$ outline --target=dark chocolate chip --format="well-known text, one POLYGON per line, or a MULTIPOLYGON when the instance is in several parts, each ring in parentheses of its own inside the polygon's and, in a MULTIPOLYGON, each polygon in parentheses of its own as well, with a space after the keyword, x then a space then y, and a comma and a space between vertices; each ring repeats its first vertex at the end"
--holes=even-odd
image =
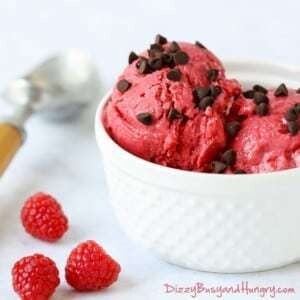
POLYGON ((257 105, 255 109, 256 110, 256 114, 260 116, 264 116, 268 114, 268 112, 269 108, 267 103, 261 103, 257 105))
POLYGON ((140 58, 138 62, 138 69, 139 73, 144 74, 146 74, 150 73, 151 69, 148 63, 147 59, 144 58, 140 58))
POLYGON ((147 58, 143 56, 139 56, 139 58, 136 63, 136 68, 139 69, 141 62, 145 60, 146 62, 147 60, 147 58))
POLYGON ((177 69, 171 69, 167 74, 167 78, 172 81, 179 81, 181 78, 181 72, 180 70, 176 68, 177 69))
POLYGON ((221 158, 224 163, 228 166, 232 166, 235 163, 236 159, 236 152, 234 150, 230 149, 226 151, 222 154, 221 158))
POLYGON ((243 170, 236 170, 235 169, 234 174, 248 174, 243 170))
POLYGON ((117 89, 122 93, 123 93, 128 90, 131 86, 131 83, 126 80, 127 79, 124 79, 120 80, 117 84, 117 89))
POLYGON ((241 126, 239 122, 237 121, 233 121, 226 124, 226 130, 227 134, 231 137, 235 137, 239 130, 240 130, 241 126))
POLYGON ((196 40, 195 45, 199 47, 199 48, 206 49, 206 48, 203 44, 198 41, 197 42, 196 40))
POLYGON ((195 99, 201 100, 203 97, 208 96, 211 94, 211 89, 208 87, 198 87, 193 90, 193 95, 197 98, 195 99))
POLYGON ((173 58, 173 56, 167 53, 163 53, 162 56, 163 65, 168 67, 173 68, 175 65, 173 58))
POLYGON ((298 93, 299 95, 300 91, 300 88, 298 88, 297 90, 296 88, 296 93, 298 93))
POLYGON ((253 90, 257 92, 260 92, 264 94, 267 94, 268 90, 267 89, 260 85, 257 84, 253 86, 253 90))
POLYGON ((163 47, 159 44, 155 43, 150 45, 150 50, 156 50, 162 52, 163 51, 163 47))
POLYGON ((219 72, 217 69, 211 69, 207 71, 207 78, 209 81, 213 81, 217 80, 219 72))
POLYGON ((219 95, 221 94, 222 90, 220 86, 211 86, 211 88, 210 86, 211 96, 215 98, 219 95))
POLYGON ((297 113, 295 109, 293 108, 291 108, 285 113, 284 118, 288 121, 296 121, 297 119, 297 113))
POLYGON ((159 70, 163 67, 163 63, 161 58, 157 57, 151 57, 150 59, 149 57, 148 63, 151 69, 154 70, 159 70))
POLYGON ((161 57, 163 53, 164 52, 159 51, 161 50, 153 49, 149 49, 147 50, 148 52, 148 56, 151 58, 157 57, 161 57))
POLYGON ((135 65, 137 69, 139 69, 141 61, 141 59, 139 59, 136 63, 135 65))
POLYGON ((172 121, 176 119, 182 119, 183 117, 183 115, 178 111, 174 108, 171 108, 169 112, 167 117, 169 121, 172 121))
POLYGON ((173 53, 174 53, 180 50, 180 47, 177 42, 173 41, 170 43, 170 45, 167 50, 168 52, 173 53))
POLYGON ((132 51, 133 52, 130 52, 128 59, 128 63, 130 64, 139 58, 139 57, 136 53, 132 51))
POLYGON ((177 51, 174 56, 174 58, 175 64, 184 65, 188 63, 189 59, 189 57, 186 52, 181 51, 177 51))
POLYGON ((146 125, 150 125, 152 123, 153 119, 151 114, 147 112, 143 112, 145 113, 140 113, 136 115, 137 120, 143 124, 146 125))
POLYGON ((254 92, 255 94, 254 90, 248 90, 244 92, 243 93, 244 97, 248 99, 252 99, 254 96, 254 92))
POLYGON ((200 109, 205 109, 209 106, 211 106, 214 102, 214 98, 211 96, 206 96, 200 100, 199 105, 198 105, 200 109))
POLYGON ((159 34, 157 34, 155 38, 155 43, 158 44, 163 45, 167 43, 167 39, 163 36, 159 34))
POLYGON ((260 92, 255 92, 254 95, 254 102, 257 104, 263 103, 267 103, 267 104, 269 103, 269 99, 264 93, 260 92))
POLYGON ((223 173, 227 167, 228 166, 224 163, 219 161, 213 161, 211 164, 212 168, 214 173, 223 173))
POLYGON ((298 116, 299 114, 300 116, 300 103, 298 103, 294 105, 294 109, 298 116))
POLYGON ((288 129, 291 134, 292 135, 296 135, 298 133, 299 129, 298 125, 296 121, 291 121, 287 123, 288 129))
POLYGON ((274 96, 278 97, 283 96, 288 96, 288 90, 285 84, 284 83, 280 84, 276 90, 275 89, 274 96))

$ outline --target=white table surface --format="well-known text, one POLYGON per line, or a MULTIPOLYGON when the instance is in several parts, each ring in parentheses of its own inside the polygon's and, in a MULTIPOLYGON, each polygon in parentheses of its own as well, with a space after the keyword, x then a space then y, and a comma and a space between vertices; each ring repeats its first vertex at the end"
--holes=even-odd
MULTIPOLYGON (((202 282, 207 286, 231 286, 247 280, 250 286, 264 286, 293 287, 297 293, 289 296, 277 295, 276 299, 300 299, 300 263, 273 271, 240 275, 224 275, 191 271, 167 264, 133 243, 127 238, 118 224, 110 205, 99 153, 93 135, 93 120, 96 102, 77 121, 61 124, 47 123, 37 117, 32 118, 28 124, 28 140, 1 181, 0 192, 0 300, 17 299, 12 290, 10 272, 13 262, 25 255, 40 252, 53 258, 59 266, 62 282, 53 299, 125 299, 190 299, 191 295, 165 294, 164 283, 177 284, 181 286, 190 286, 197 282, 202 282), (120 280, 111 288, 99 293, 81 294, 73 292, 64 281, 63 270, 67 255, 73 246, 87 239, 96 239, 123 265, 120 280), (25 198, 36 191, 48 191, 60 200, 70 220, 70 230, 60 242, 53 244, 44 243, 25 234, 19 219, 20 208, 25 198)), ((232 1, 186 1, 172 0, 138 1, 61 0, 35 1, 1 0, 0 5, 0 88, 49 54, 71 47, 82 48, 90 53, 99 67, 103 84, 103 91, 109 88, 126 62, 130 50, 141 50, 152 40, 157 31, 172 39, 193 41, 197 39, 204 43, 221 58, 251 58, 296 65, 300 65, 300 17, 300 4, 293 0, 279 1, 232 1)), ((252 295, 226 295, 221 299, 262 299, 252 295)), ((202 299, 217 299, 215 295, 197 295, 202 299)))

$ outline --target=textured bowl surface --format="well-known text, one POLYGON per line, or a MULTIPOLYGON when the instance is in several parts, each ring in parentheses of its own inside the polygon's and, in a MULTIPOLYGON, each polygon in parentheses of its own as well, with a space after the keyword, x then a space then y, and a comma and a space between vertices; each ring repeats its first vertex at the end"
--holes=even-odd
MULTIPOLYGON (((169 262, 193 269, 216 272, 243 272, 260 271, 277 267, 300 260, 300 236, 297 231, 300 226, 300 202, 297 193, 300 180, 300 168, 266 174, 232 175, 208 174, 179 170, 161 166, 143 160, 125 151, 112 140, 105 130, 101 121, 101 114, 110 95, 109 92, 101 102, 97 111, 95 125, 97 142, 101 150, 112 202, 117 216, 123 228, 129 237, 146 247, 169 262)), ((246 88, 254 83, 260 83, 266 86, 276 86, 283 81, 290 87, 300 87, 300 70, 288 67, 251 61, 225 62, 228 77, 238 78, 246 88)))

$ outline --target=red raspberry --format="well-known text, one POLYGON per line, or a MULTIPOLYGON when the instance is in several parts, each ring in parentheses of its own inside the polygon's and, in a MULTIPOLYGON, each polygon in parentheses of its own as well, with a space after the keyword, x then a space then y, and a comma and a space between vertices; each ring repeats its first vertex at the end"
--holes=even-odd
POLYGON ((54 262, 49 258, 41 254, 35 254, 31 256, 24 257, 15 263, 13 267, 12 272, 13 287, 15 291, 19 295, 22 300, 44 300, 48 299, 54 292, 56 288, 60 283, 59 276, 59 272, 54 262))
POLYGON ((78 291, 88 291, 99 290, 107 287, 116 281, 121 270, 120 265, 106 253, 104 249, 94 241, 87 241, 80 244, 72 250, 68 258, 66 267, 65 268, 65 274, 67 282, 78 291))
POLYGON ((60 205, 53 197, 44 193, 36 193, 27 200, 24 205, 21 211, 21 217, 22 223, 26 231, 33 236, 40 239, 52 242, 57 240, 62 237, 68 228, 68 222, 67 218, 64 214, 60 205))

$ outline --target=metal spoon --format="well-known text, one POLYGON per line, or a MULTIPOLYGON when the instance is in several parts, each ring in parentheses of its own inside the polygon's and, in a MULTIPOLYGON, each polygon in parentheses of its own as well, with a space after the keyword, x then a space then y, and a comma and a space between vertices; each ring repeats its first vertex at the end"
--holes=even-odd
POLYGON ((0 176, 1 176, 24 141, 25 135, 24 126, 27 120, 33 113, 37 112, 49 119, 56 121, 74 117, 82 111, 82 108, 99 96, 100 82, 97 68, 85 54, 78 50, 70 50, 62 54, 52 57, 47 60, 23 77, 15 80, 9 84, 3 95, 5 100, 13 105, 14 111, 12 115, 4 121, 0 122, 0 176))

